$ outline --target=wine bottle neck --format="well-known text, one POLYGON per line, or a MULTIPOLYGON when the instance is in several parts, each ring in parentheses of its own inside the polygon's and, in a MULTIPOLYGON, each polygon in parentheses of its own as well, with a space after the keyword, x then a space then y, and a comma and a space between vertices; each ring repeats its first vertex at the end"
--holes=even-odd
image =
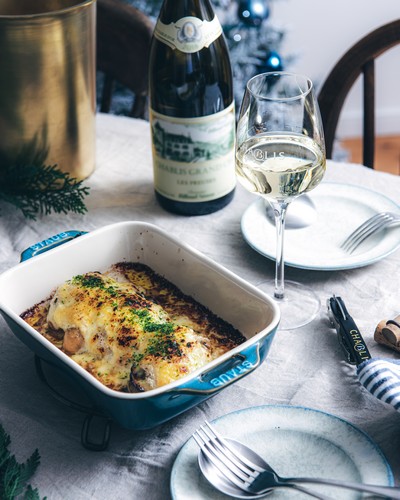
POLYGON ((159 19, 166 24, 177 21, 182 18, 190 16, 198 18, 202 20, 211 21, 215 15, 213 8, 209 0, 164 0, 160 12, 159 19))

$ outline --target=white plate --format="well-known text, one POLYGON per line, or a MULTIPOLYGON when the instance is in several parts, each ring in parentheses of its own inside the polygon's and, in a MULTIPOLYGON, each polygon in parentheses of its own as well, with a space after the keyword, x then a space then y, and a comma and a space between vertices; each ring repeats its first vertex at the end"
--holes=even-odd
MULTIPOLYGON (((282 406, 260 406, 237 411, 216 419, 213 423, 218 431, 225 436, 235 439, 252 448, 257 452, 282 476, 315 476, 384 485, 394 485, 392 472, 383 454, 367 435, 351 424, 339 418, 320 411, 302 407, 282 406)), ((171 477, 171 493, 174 500, 207 500, 227 499, 228 497, 214 489, 202 475, 198 465, 197 458, 199 449, 193 438, 190 438, 178 454, 173 467, 171 477)), ((353 500, 361 498, 359 493, 348 490, 308 485, 307 487, 331 497, 343 500, 353 500)), ((270 500, 304 498, 304 494, 285 490, 276 490, 268 496, 270 500)))
MULTIPOLYGON (((297 229, 285 229, 285 265, 305 269, 326 270, 351 269, 371 264, 387 256, 396 250, 400 245, 400 231, 397 227, 379 232, 376 236, 370 236, 351 256, 339 248, 345 238, 359 225, 367 219, 377 213, 384 211, 400 212, 400 206, 390 199, 381 194, 371 190, 357 186, 337 183, 324 182, 309 194, 317 208, 317 220, 308 227, 297 229)), ((264 198, 258 198, 245 212, 242 217, 241 224, 242 233, 247 243, 254 249, 263 255, 274 260, 276 255, 276 240, 275 227, 265 215, 265 202, 264 198)), ((288 209, 288 213, 296 208, 295 200, 288 209)))

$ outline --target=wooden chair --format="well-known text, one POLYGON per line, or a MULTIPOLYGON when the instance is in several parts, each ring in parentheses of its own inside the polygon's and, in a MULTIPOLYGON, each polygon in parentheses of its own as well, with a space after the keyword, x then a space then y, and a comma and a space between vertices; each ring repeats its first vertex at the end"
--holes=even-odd
POLYGON ((359 75, 363 74, 363 164, 371 168, 374 166, 375 132, 375 59, 383 53, 400 42, 400 18, 375 30, 363 38, 348 50, 337 63, 328 76, 320 90, 318 98, 325 134, 327 157, 332 159, 332 152, 338 120, 346 97, 359 75))
POLYGON ((111 104, 114 85, 117 82, 131 91, 134 95, 133 105, 130 111, 130 117, 144 118, 146 113, 148 86, 148 69, 150 44, 153 30, 153 25, 147 16, 132 6, 123 3, 119 0, 97 0, 97 70, 104 73, 104 82, 101 94, 100 112, 109 112, 111 104))

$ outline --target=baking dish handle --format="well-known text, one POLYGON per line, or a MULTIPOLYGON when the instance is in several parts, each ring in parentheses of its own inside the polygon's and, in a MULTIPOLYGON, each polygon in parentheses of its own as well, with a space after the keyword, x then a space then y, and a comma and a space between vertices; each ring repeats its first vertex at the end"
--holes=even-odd
MULTIPOLYGON (((82 412, 86 414, 82 428, 81 435, 81 443, 84 448, 93 451, 103 451, 107 449, 109 444, 111 431, 111 419, 94 407, 89 406, 85 406, 79 403, 73 401, 64 396, 50 384, 44 372, 42 364, 43 360, 39 356, 35 355, 34 359, 35 363, 36 372, 39 378, 49 391, 58 401, 72 409, 82 412), (101 438, 95 441, 91 437, 93 433, 91 428, 95 428, 97 432, 100 429, 101 438), (92 425, 95 418, 97 419, 96 427, 92 425), (101 422, 103 425, 101 428, 101 422)), ((59 367, 48 361, 47 363, 54 368, 59 369, 59 367)))
POLYGON ((45 252, 55 247, 67 242, 80 236, 87 233, 86 231, 69 230, 64 232, 59 233, 31 246, 24 250, 21 254, 20 262, 25 261, 37 255, 45 252))
POLYGON ((257 343, 250 346, 208 371, 203 373, 195 379, 190 381, 186 384, 180 385, 176 391, 179 392, 204 393, 211 394, 220 390, 230 384, 247 375, 257 368, 261 364, 260 349, 260 344, 257 343))

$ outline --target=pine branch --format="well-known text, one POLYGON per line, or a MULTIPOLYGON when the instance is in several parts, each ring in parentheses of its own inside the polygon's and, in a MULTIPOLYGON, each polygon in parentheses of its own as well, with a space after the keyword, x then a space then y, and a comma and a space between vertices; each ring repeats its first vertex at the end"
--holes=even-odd
POLYGON ((3 477, 4 499, 13 499, 22 492, 23 486, 20 481, 21 465, 18 463, 13 455, 11 455, 5 465, 3 473, 3 477))
POLYGON ((22 494, 24 488, 27 482, 31 479, 40 463, 40 456, 37 448, 24 464, 15 464, 15 475, 14 484, 15 482, 13 493, 14 497, 22 494))
POLYGON ((37 214, 64 213, 73 212, 82 214, 87 211, 84 201, 84 197, 89 194, 89 187, 83 187, 82 182, 70 177, 69 173, 61 172, 56 165, 48 166, 36 164, 21 164, 16 166, 1 169, 0 175, 0 199, 12 204, 23 212, 24 217, 35 220, 37 214))
POLYGON ((3 500, 12 500, 23 495, 24 500, 40 500, 38 489, 34 489, 26 483, 31 479, 40 463, 40 456, 37 448, 25 463, 19 464, 14 455, 11 455, 8 448, 11 442, 10 436, 5 431, 0 423, 0 498, 3 500))
POLYGON ((0 478, 1 476, 1 472, 5 463, 6 463, 10 456, 10 451, 9 453, 8 447, 10 444, 11 440, 9 434, 8 436, 0 423, 0 478))
POLYGON ((23 500, 40 500, 40 498, 39 493, 37 489, 33 489, 29 484, 23 496, 23 500))

